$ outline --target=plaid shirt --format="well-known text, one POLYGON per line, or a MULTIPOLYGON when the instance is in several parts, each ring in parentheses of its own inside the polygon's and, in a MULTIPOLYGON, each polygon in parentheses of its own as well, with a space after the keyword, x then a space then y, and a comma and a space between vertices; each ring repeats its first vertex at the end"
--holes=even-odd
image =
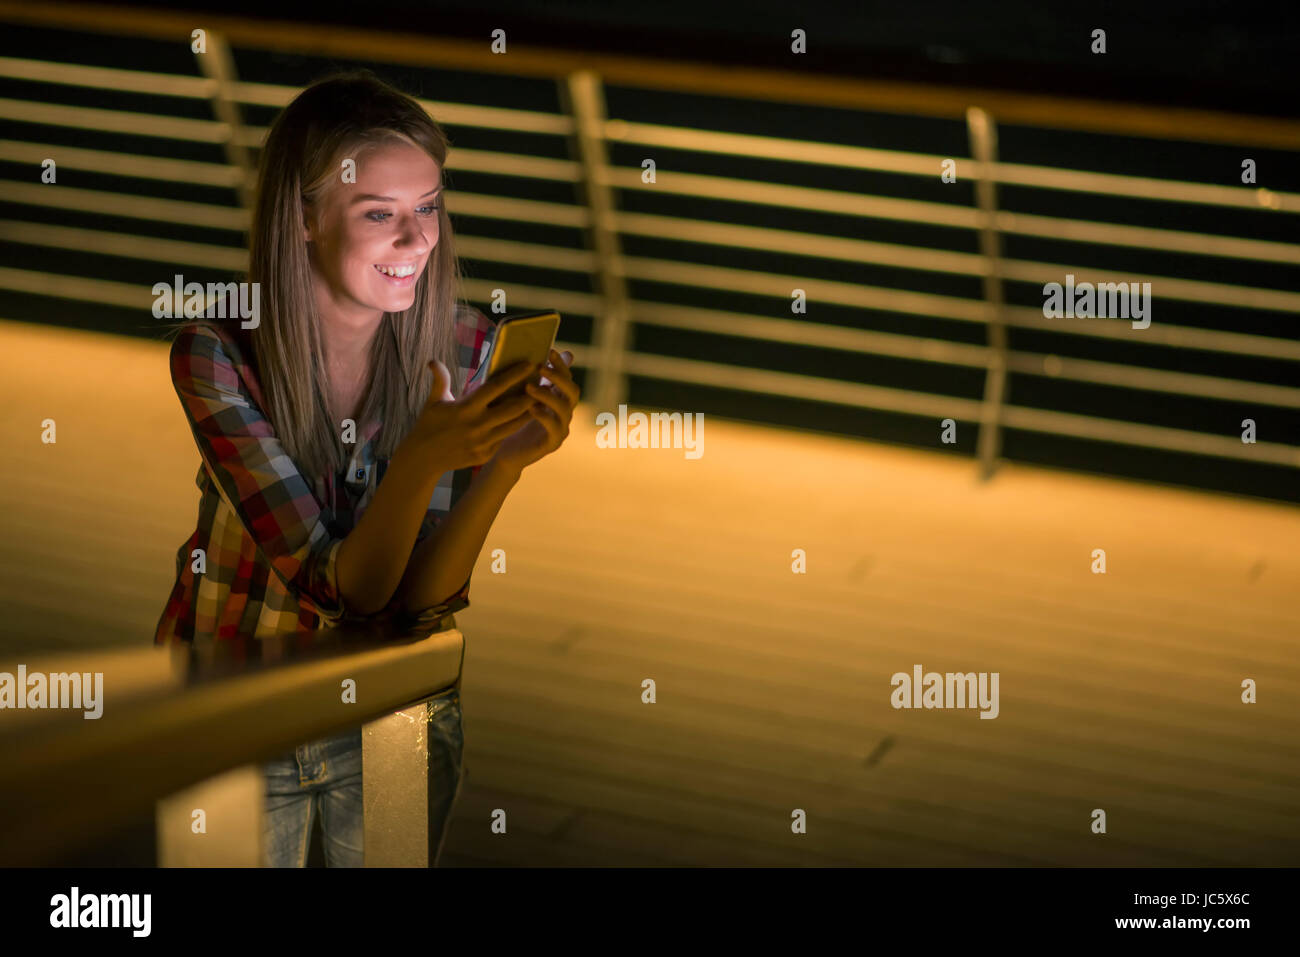
MULTIPOLYGON (((156 628, 154 644, 309 633, 344 621, 392 621, 398 628, 432 625, 448 613, 468 605, 469 580, 447 601, 415 613, 400 610, 395 597, 384 610, 361 616, 346 609, 337 582, 337 556, 344 537, 354 529, 387 470, 388 459, 374 459, 373 441, 383 424, 376 420, 359 429, 355 451, 345 471, 308 480, 284 449, 262 410, 262 393, 254 370, 248 333, 236 323, 214 329, 193 324, 181 331, 171 346, 171 377, 202 459, 195 481, 201 493, 197 529, 177 551, 176 581, 156 628), (203 551, 206 568, 195 573, 195 548, 203 551)), ((458 356, 464 395, 479 387, 496 324, 474 307, 465 307, 456 320, 458 356)), ((415 544, 422 542, 465 492, 480 468, 445 472, 431 498, 415 544)))

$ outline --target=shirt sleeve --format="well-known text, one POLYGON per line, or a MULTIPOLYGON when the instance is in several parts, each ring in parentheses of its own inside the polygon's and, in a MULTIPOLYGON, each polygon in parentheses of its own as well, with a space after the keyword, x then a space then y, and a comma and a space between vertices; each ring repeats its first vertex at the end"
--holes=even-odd
MULTIPOLYGON (((471 394, 485 381, 487 360, 497 331, 497 323, 475 307, 464 305, 458 314, 456 332, 462 396, 471 394)), ((416 627, 432 626, 445 615, 468 606, 470 580, 468 577, 462 587, 445 601, 427 609, 398 612, 403 624, 416 627)), ((451 509, 480 471, 482 466, 475 466, 469 469, 460 470, 452 476, 451 509)), ((441 520, 431 503, 418 533, 415 547, 419 546, 437 527, 441 520)))
POLYGON ((199 324, 183 330, 173 342, 170 361, 173 384, 187 417, 207 473, 288 592, 328 623, 336 623, 347 614, 337 583, 337 555, 343 539, 331 535, 311 487, 284 448, 268 420, 254 402, 240 375, 247 368, 215 331, 199 324))

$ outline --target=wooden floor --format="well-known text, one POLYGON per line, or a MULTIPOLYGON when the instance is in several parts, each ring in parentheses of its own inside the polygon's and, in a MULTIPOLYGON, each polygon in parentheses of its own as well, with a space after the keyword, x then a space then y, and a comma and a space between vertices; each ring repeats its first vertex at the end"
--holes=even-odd
MULTIPOLYGON (((445 865, 1300 865, 1300 508, 1008 465, 983 485, 970 459, 706 419, 701 459, 673 449, 597 449, 592 407, 581 408, 566 447, 527 472, 498 517, 474 575, 471 607, 457 616, 468 641, 464 680, 466 778, 443 855, 445 865), (891 675, 924 671, 999 673, 999 716, 990 721, 973 710, 893 709, 891 675), (1257 682, 1258 704, 1241 703, 1241 682, 1257 682), (807 553, 807 574, 791 573, 793 550, 807 553), (1091 832, 1094 808, 1106 811, 1106 833, 1091 832), (1093 574, 1093 549, 1105 549, 1106 574, 1093 574), (505 551, 506 573, 492 574, 492 550, 505 551), (494 810, 506 811, 507 833, 492 833, 494 810), (641 702, 645 681, 655 682, 656 703, 641 702), (791 832, 796 811, 806 815, 806 833, 791 832)), ((0 325, 0 358, 7 507, 0 509, 0 651, 147 643, 170 584, 175 550, 194 528, 197 456, 167 375, 165 345, 8 323, 0 325), (57 445, 40 443, 41 419, 57 420, 57 445)))

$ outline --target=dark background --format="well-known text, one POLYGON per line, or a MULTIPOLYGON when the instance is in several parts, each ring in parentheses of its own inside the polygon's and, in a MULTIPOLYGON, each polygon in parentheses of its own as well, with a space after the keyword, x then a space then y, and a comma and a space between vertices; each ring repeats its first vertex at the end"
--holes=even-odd
POLYGON ((760 67, 789 68, 789 33, 798 26, 808 33, 808 52, 797 59, 801 69, 813 72, 1071 95, 1090 98, 1185 105, 1278 116, 1300 116, 1295 63, 1300 4, 1287 0, 1254 3, 1213 0, 1092 0, 1086 3, 1034 0, 883 2, 873 1, 792 3, 776 0, 704 2, 697 0, 454 0, 316 4, 143 0, 130 6, 205 11, 220 15, 339 24, 461 38, 485 38, 497 27, 522 44, 760 67), (1104 59, 1089 52, 1094 28, 1107 30, 1107 52, 1104 59))

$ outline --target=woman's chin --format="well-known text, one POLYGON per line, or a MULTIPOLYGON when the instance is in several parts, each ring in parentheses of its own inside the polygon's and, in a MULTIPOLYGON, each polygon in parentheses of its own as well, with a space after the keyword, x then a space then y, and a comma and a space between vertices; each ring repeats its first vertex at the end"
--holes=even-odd
POLYGON ((383 312, 397 313, 406 311, 413 305, 415 298, 415 293, 413 289, 388 293, 375 297, 372 301, 372 306, 383 312))

